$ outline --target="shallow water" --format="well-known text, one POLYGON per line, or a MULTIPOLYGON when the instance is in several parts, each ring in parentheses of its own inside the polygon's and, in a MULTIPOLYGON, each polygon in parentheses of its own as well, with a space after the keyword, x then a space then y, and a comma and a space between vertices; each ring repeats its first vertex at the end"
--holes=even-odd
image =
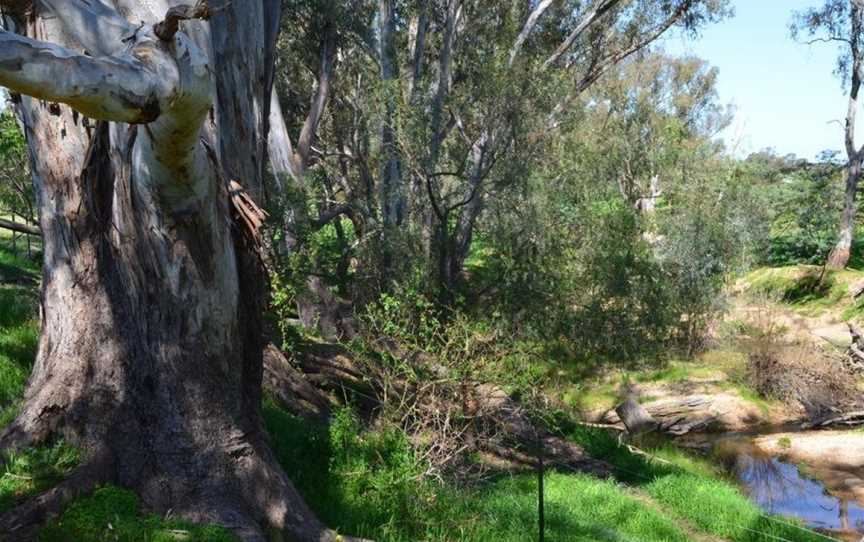
POLYGON ((798 466, 790 464, 756 450, 750 436, 719 440, 714 446, 712 454, 736 476, 753 501, 768 513, 798 517, 810 527, 838 535, 845 534, 842 538, 857 541, 864 535, 864 506, 853 499, 831 494, 820 481, 806 477, 798 466))

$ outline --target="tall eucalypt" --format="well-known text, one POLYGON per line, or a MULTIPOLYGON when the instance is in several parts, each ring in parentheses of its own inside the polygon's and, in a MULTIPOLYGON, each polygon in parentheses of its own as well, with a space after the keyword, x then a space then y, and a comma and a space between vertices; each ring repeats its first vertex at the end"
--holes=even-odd
POLYGON ((40 0, 32 2, 0 0, 4 25, 0 33, 0 84, 10 90, 29 143, 44 251, 41 336, 34 371, 18 418, 0 434, 0 449, 10 450, 61 437, 82 450, 82 467, 55 488, 0 516, 0 530, 8 540, 31 540, 40 521, 60 510, 66 501, 98 484, 114 483, 136 490, 149 509, 228 527, 243 540, 288 539, 310 542, 340 538, 316 519, 279 466, 266 441, 259 412, 262 374, 262 311, 265 280, 255 245, 257 221, 248 219, 262 193, 275 46, 281 9, 279 0, 213 0, 186 6, 172 0, 40 0))
POLYGON ((859 106, 858 99, 864 72, 864 3, 860 0, 826 0, 821 8, 812 8, 795 14, 791 27, 792 36, 809 44, 822 43, 832 43, 838 46, 838 59, 835 73, 841 80, 848 93, 846 118, 844 128, 844 145, 847 156, 845 193, 837 243, 828 256, 827 267, 842 269, 848 265, 854 240, 855 222, 857 211, 857 192, 864 161, 864 147, 856 144, 856 119, 859 106))

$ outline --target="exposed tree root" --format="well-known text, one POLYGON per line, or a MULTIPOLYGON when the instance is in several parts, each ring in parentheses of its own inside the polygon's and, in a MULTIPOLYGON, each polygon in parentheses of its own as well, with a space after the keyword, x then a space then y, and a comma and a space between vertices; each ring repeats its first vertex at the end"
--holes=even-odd
POLYGON ((274 538, 299 542, 361 541, 361 539, 341 535, 323 525, 308 507, 280 466, 261 435, 238 435, 235 441, 220 444, 221 450, 202 450, 199 457, 177 463, 168 458, 140 463, 133 453, 118 459, 117 452, 105 451, 94 454, 63 482, 0 516, 0 540, 14 542, 36 540, 39 528, 48 520, 60 514, 67 503, 103 484, 113 483, 134 490, 141 498, 146 509, 158 513, 168 513, 193 522, 219 525, 231 530, 242 542, 265 542, 274 538))
POLYGON ((68 402, 47 401, 56 407, 47 408, 38 395, 32 397, 19 416, 0 437, 0 450, 19 450, 60 437, 80 449, 85 462, 63 482, 0 517, 0 540, 34 540, 45 521, 59 514, 68 502, 102 484, 115 484, 135 491, 147 511, 159 514, 168 513, 193 522, 220 525, 232 531, 244 542, 263 542, 274 538, 299 542, 348 541, 357 539, 338 535, 319 521, 285 474, 269 447, 259 420, 217 416, 194 421, 202 426, 196 433, 189 433, 188 426, 172 424, 170 417, 145 419, 129 417, 112 402, 104 403, 90 397, 68 402), (149 424, 142 427, 128 427, 141 420, 149 424))

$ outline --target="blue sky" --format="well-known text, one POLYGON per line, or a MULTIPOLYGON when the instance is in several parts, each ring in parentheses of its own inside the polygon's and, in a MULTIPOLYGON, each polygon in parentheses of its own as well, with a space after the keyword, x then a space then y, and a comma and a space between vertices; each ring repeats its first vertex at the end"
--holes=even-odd
MULTIPOLYGON (((820 151, 828 149, 841 150, 843 138, 841 122, 845 116, 846 102, 840 82, 833 74, 837 52, 835 46, 827 44, 805 45, 794 42, 789 36, 788 27, 793 11, 820 5, 823 0, 732 0, 735 8, 734 17, 706 28, 700 37, 694 40, 668 34, 660 44, 671 54, 696 54, 720 69, 718 88, 721 101, 736 106, 735 122, 721 136, 739 157, 769 147, 782 154, 793 153, 812 160, 820 151)), ((864 144, 864 120, 858 137, 864 144)))
MULTIPOLYGON (((824 149, 842 150, 843 144, 843 129, 838 122, 844 119, 847 104, 840 81, 833 73, 837 55, 835 46, 828 44, 803 45, 790 39, 788 27, 794 11, 821 5, 822 0, 733 0, 735 16, 705 29, 700 37, 693 41, 674 34, 664 39, 662 45, 671 54, 693 53, 719 68, 718 90, 722 103, 732 103, 736 108, 735 122, 721 136, 739 157, 771 146, 780 154, 794 153, 801 157, 811 159, 824 149)), ((864 133, 860 133, 858 145, 864 142, 864 133)))

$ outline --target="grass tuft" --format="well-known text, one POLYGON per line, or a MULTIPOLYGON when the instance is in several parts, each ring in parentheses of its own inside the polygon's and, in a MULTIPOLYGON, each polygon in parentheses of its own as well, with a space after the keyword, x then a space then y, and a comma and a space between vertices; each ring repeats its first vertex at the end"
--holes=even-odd
POLYGON ((10 509, 25 499, 51 487, 63 479, 77 466, 79 460, 78 451, 61 442, 52 446, 31 449, 21 452, 10 453, 0 458, 0 462, 4 465, 2 475, 0 475, 0 513, 10 509))

